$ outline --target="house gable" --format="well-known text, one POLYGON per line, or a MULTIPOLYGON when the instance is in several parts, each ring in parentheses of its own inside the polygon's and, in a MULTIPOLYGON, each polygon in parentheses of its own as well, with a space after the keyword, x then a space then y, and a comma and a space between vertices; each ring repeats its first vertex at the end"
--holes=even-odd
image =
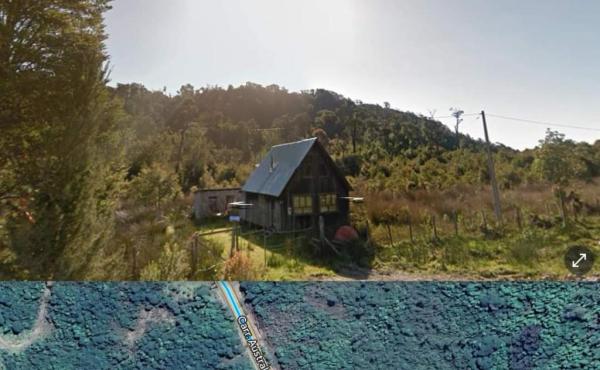
POLYGON ((315 137, 305 140, 273 146, 250 176, 242 188, 243 192, 261 194, 276 197, 280 196, 305 159, 309 152, 317 152, 323 157, 323 161, 332 169, 335 175, 349 191, 350 186, 346 179, 325 150, 315 137))

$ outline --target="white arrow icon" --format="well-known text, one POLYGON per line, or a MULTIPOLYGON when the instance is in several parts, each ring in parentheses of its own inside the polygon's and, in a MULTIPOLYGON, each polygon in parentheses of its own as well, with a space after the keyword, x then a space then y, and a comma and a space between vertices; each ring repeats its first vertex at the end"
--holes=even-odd
POLYGON ((587 258, 587 257, 586 253, 580 253, 580 258, 576 261, 572 261, 572 266, 573 268, 577 268, 579 267, 579 263, 583 260, 586 260, 587 258))

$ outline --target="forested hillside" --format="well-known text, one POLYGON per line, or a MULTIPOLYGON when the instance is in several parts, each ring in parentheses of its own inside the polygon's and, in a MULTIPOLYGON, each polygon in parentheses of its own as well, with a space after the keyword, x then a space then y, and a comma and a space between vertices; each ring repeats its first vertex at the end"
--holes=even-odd
MULTIPOLYGON (((241 185, 269 146, 317 135, 348 177, 358 195, 371 197, 367 211, 374 224, 391 217, 385 204, 406 207, 408 201, 397 204, 387 200, 448 198, 445 192, 466 193, 487 187, 489 178, 483 143, 455 132, 433 119, 383 106, 362 103, 323 89, 291 93, 278 85, 262 86, 250 83, 235 87, 195 87, 186 84, 174 95, 149 90, 140 84, 120 84, 109 88, 109 58, 104 48, 105 35, 102 17, 108 6, 106 1, 4 2, 0 4, 0 214, 0 277, 33 279, 128 278, 169 279, 190 276, 185 246, 194 229, 190 216, 190 193, 196 188, 235 186, 241 185)), ((600 140, 592 144, 572 142, 555 132, 549 132, 537 148, 520 152, 497 144, 493 149, 500 187, 504 190, 526 186, 555 187, 563 197, 574 182, 589 184, 600 174, 600 140)), ((200 263, 209 267, 220 255, 223 246, 213 245, 203 249, 200 263)), ((585 203, 592 209, 597 192, 591 192, 585 203)))
MULTIPOLYGON (((330 91, 320 89, 300 92, 290 92, 276 85, 265 87, 252 83, 240 86, 195 88, 190 85, 183 86, 174 97, 148 90, 138 84, 120 84, 113 91, 124 103, 125 110, 132 119, 131 126, 132 141, 128 149, 133 165, 130 170, 132 174, 153 161, 152 155, 163 159, 170 157, 174 171, 178 172, 185 191, 191 186, 239 185, 245 180, 249 167, 239 163, 252 166, 271 145, 318 135, 348 176, 364 182, 369 188, 401 191, 413 189, 440 189, 459 184, 487 184, 489 180, 482 142, 461 134, 457 137, 455 133, 439 122, 423 116, 349 99, 330 91), (160 156, 157 152, 157 143, 162 143, 165 151, 160 156)), ((496 144, 497 171, 503 187, 507 188, 540 179, 532 168, 536 153, 535 149, 521 152, 496 144)), ((570 150, 576 169, 573 178, 588 180, 600 174, 600 140, 593 145, 563 140, 570 150)))

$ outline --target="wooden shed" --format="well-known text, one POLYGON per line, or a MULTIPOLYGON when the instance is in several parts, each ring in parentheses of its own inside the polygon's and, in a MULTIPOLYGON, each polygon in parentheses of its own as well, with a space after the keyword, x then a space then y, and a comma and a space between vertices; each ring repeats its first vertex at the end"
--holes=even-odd
POLYGON ((250 176, 242 188, 246 202, 253 205, 242 213, 242 219, 246 222, 278 231, 287 231, 311 228, 316 232, 319 228, 319 220, 322 216, 326 229, 330 232, 340 226, 348 223, 349 205, 347 198, 351 187, 330 156, 316 138, 273 146, 250 176))
POLYGON ((225 215, 229 210, 228 204, 243 200, 243 194, 240 188, 219 188, 217 189, 200 189, 194 193, 193 210, 194 218, 198 220, 214 216, 225 215))

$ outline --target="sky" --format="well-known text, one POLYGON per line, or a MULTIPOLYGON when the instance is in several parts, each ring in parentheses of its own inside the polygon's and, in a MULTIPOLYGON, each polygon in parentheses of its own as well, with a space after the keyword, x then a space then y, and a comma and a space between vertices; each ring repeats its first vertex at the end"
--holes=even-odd
MULTIPOLYGON (((207 85, 236 86, 249 81, 266 85, 277 84, 291 91, 320 88, 331 90, 353 99, 378 104, 389 102, 393 108, 436 117, 450 127, 453 123, 449 108, 456 107, 468 113, 486 112, 490 139, 519 149, 534 147, 543 136, 548 125, 501 119, 497 115, 593 129, 554 128, 575 140, 593 142, 600 137, 600 2, 512 0, 494 1, 462 0, 343 0, 289 0, 230 0, 212 1, 190 0, 115 0, 106 16, 107 51, 110 56, 112 84, 138 82, 153 90, 165 88, 174 94, 182 84, 190 83, 198 88, 207 85)), ((483 135, 482 123, 478 115, 464 116, 460 130, 478 139, 483 135)))

